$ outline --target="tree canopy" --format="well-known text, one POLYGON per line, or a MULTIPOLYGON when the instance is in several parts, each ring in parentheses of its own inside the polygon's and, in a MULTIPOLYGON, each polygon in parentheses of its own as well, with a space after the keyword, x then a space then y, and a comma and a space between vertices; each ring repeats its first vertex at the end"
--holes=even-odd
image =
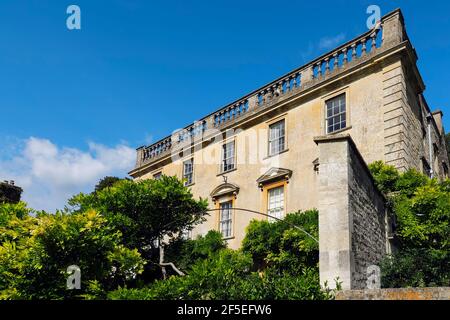
POLYGON ((38 212, 28 208, 23 202, 16 204, 0 204, 0 299, 54 299, 106 297, 106 293, 121 286, 134 286, 143 281, 152 281, 160 277, 159 256, 155 252, 153 240, 174 235, 202 220, 207 205, 205 200, 194 200, 192 195, 182 182, 173 177, 164 177, 158 181, 140 181, 120 180, 109 186, 88 194, 79 194, 70 199, 69 205, 65 210, 54 213, 38 212), (67 268, 72 265, 78 266, 81 271, 81 290, 66 290, 67 268))

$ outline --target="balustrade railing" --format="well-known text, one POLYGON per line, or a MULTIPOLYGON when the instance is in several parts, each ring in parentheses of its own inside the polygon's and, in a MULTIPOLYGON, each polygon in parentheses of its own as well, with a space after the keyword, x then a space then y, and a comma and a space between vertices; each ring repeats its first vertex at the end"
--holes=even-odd
POLYGON ((383 45, 385 41, 396 44, 407 39, 402 17, 400 11, 394 11, 384 17, 378 27, 346 43, 304 66, 282 77, 225 107, 217 111, 200 121, 195 123, 171 136, 167 137, 148 147, 144 147, 141 155, 144 162, 168 152, 178 144, 193 140, 203 134, 209 125, 220 130, 222 126, 232 123, 253 109, 265 107, 269 107, 284 96, 292 94, 310 85, 321 81, 343 69, 355 64, 366 57, 374 55, 383 45), (388 31, 386 39, 384 33, 387 25, 388 31))

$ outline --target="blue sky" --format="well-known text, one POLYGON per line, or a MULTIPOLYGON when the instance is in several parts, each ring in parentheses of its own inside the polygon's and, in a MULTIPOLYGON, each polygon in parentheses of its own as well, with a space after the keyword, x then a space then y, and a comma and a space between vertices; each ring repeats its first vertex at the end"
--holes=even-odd
MULTIPOLYGON (((33 206, 50 210, 62 206, 67 196, 76 191, 89 191, 101 175, 112 174, 124 176, 133 165, 135 148, 161 138, 306 62, 366 30, 366 8, 372 4, 380 5, 383 15, 400 6, 405 16, 408 33, 419 55, 419 67, 427 87, 426 97, 431 108, 447 111, 450 105, 450 82, 447 78, 450 68, 450 4, 446 1, 269 1, 221 1, 63 0, 15 0, 0 2, 0 179, 14 179, 25 188, 24 198, 33 206), (69 31, 66 27, 66 9, 71 3, 81 7, 82 30, 69 31)), ((446 127, 450 129, 450 114, 444 118, 446 127)))

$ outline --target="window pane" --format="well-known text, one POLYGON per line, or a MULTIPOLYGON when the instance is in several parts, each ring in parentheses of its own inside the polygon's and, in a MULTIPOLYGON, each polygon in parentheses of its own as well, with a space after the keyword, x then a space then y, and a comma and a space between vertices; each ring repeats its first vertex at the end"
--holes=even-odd
POLYGON ((346 126, 346 107, 345 94, 341 95, 327 101, 326 104, 326 121, 327 133, 331 133, 338 130, 344 129, 346 126))
POLYGON ((234 169, 234 141, 223 145, 222 154, 222 172, 228 171, 234 169))
POLYGON ((193 159, 186 160, 188 161, 183 162, 183 178, 185 181, 185 185, 189 185, 193 183, 193 159))
POLYGON ((220 231, 223 237, 231 237, 232 233, 232 203, 230 202, 220 203, 220 209, 221 207, 220 214, 220 231))
MULTIPOLYGON (((276 218, 281 219, 284 217, 284 186, 272 189, 271 188, 268 192, 268 215, 272 216, 276 218)), ((274 221, 275 219, 269 217, 269 221, 274 221)))
POLYGON ((285 121, 283 120, 269 126, 269 155, 273 155, 279 153, 285 149, 285 121))

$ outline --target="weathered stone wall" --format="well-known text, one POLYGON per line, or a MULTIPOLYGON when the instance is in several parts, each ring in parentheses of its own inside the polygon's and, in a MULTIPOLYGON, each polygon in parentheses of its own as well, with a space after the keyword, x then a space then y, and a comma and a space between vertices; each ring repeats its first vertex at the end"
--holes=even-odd
POLYGON ((434 118, 428 128, 428 107, 420 95, 422 90, 414 79, 415 75, 408 71, 408 61, 401 56, 391 60, 386 60, 383 69, 383 99, 385 162, 394 166, 401 171, 413 168, 425 174, 422 163, 422 158, 426 160, 429 165, 433 165, 434 177, 444 178, 443 163, 449 166, 449 162, 442 133, 443 129, 441 122, 434 118), (431 160, 429 154, 429 145, 428 130, 431 130, 431 142, 436 145, 437 149, 431 160))
POLYGON ((366 288, 367 276, 367 266, 378 264, 386 252, 386 211, 384 197, 376 188, 372 177, 363 159, 349 135, 337 135, 314 138, 319 148, 320 167, 319 172, 319 244, 320 260, 319 264, 321 283, 326 283, 331 287, 335 287, 335 279, 339 278, 343 289, 361 289, 366 288))
POLYGON ((351 222, 352 237, 351 238, 352 250, 354 257, 354 266, 352 272, 352 287, 357 288, 367 288, 367 268, 371 265, 379 265, 386 251, 386 210, 384 197, 376 188, 372 177, 366 165, 358 152, 350 144, 349 157, 349 211, 351 222))
POLYGON ((336 300, 450 300, 450 287, 437 287, 435 288, 410 288, 390 289, 368 290, 350 290, 337 292, 336 300))

